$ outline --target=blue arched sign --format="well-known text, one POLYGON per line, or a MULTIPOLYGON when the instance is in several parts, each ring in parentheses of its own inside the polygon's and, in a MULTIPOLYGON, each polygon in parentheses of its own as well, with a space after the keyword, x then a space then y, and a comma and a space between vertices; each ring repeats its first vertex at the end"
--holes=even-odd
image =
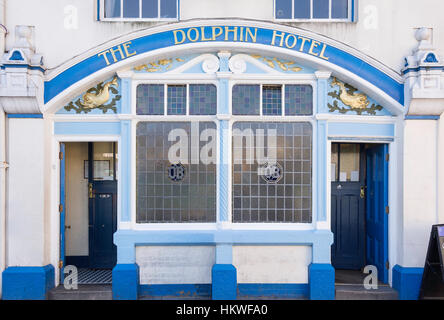
POLYGON ((295 33, 269 28, 234 25, 202 26, 179 28, 143 36, 126 41, 108 48, 87 58, 62 72, 52 79, 45 83, 45 104, 72 85, 88 76, 123 60, 155 50, 171 47, 178 47, 189 44, 220 42, 227 43, 246 43, 263 45, 278 48, 293 50, 319 60, 326 61, 350 72, 371 83, 383 91, 400 104, 404 104, 404 85, 384 72, 352 54, 326 43, 295 33))

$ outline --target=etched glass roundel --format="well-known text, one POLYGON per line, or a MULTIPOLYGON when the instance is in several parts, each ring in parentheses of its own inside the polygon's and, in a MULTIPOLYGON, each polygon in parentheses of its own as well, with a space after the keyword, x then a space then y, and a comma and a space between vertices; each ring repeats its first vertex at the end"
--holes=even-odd
POLYGON ((268 183, 275 183, 279 182, 282 178, 283 174, 283 170, 282 166, 278 163, 271 164, 267 163, 260 167, 260 174, 262 178, 263 179, 268 183))
POLYGON ((175 182, 179 182, 183 180, 185 177, 186 171, 185 167, 181 164, 180 163, 178 164, 174 164, 170 165, 167 169, 168 177, 169 179, 175 182))

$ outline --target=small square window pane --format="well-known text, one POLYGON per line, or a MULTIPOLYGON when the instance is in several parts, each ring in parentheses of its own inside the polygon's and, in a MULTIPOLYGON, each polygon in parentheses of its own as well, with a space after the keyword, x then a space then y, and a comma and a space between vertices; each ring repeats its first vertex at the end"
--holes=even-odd
POLYGON ((142 0, 142 18, 158 18, 158 0, 142 0))
POLYGON ((291 14, 292 10, 292 0, 276 0, 275 17, 278 19, 290 19, 292 18, 291 14))
POLYGON ((162 18, 177 18, 177 0, 160 0, 161 12, 160 11, 161 17, 162 18))
POLYGON ((121 14, 121 0, 105 0, 105 10, 104 14, 105 18, 120 18, 121 14))
POLYGON ((168 88, 168 115, 186 115, 186 85, 169 85, 168 88))
POLYGON ((217 112, 217 90, 215 85, 209 84, 192 84, 189 86, 190 106, 190 115, 215 115, 217 112))
POLYGON ((285 112, 286 116, 309 115, 313 115, 313 88, 309 85, 285 85, 285 112))
POLYGON ((139 115, 164 115, 164 85, 153 84, 155 85, 139 85, 137 88, 137 100, 136 113, 139 115))
POLYGON ((329 17, 329 0, 313 0, 313 18, 316 19, 328 19, 329 17))
POLYGON ((260 115, 260 85, 236 85, 233 87, 232 98, 232 113, 235 115, 260 115))
POLYGON ((297 19, 311 19, 310 0, 294 0, 294 18, 297 19))
POLYGON ((138 18, 140 17, 139 6, 139 0, 124 0, 123 3, 123 17, 126 18, 138 18))
POLYGON ((282 115, 282 86, 263 86, 262 101, 263 99, 263 115, 282 115))
POLYGON ((348 17, 348 0, 332 0, 332 18, 335 19, 347 19, 348 17))

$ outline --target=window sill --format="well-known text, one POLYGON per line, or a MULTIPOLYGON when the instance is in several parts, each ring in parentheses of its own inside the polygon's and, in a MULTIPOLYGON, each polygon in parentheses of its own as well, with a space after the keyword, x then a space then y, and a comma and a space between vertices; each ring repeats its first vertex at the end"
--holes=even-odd
POLYGON ((101 22, 113 22, 118 23, 116 22, 131 23, 135 23, 135 22, 139 23, 150 22, 150 23, 157 22, 179 22, 179 18, 161 18, 157 19, 137 18, 102 18, 98 21, 101 22))

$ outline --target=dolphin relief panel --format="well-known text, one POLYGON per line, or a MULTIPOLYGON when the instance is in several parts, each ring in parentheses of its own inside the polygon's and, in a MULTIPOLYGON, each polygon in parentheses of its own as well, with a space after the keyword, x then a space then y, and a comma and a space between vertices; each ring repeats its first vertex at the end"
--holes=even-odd
POLYGON ((328 101, 327 105, 329 113, 363 115, 389 115, 391 114, 375 101, 357 89, 346 83, 334 77, 329 79, 328 101))
POLYGON ((121 86, 120 79, 116 76, 111 78, 97 84, 96 86, 92 87, 82 94, 74 99, 60 110, 56 113, 61 114, 116 114, 120 112, 121 100, 120 90, 121 86))

